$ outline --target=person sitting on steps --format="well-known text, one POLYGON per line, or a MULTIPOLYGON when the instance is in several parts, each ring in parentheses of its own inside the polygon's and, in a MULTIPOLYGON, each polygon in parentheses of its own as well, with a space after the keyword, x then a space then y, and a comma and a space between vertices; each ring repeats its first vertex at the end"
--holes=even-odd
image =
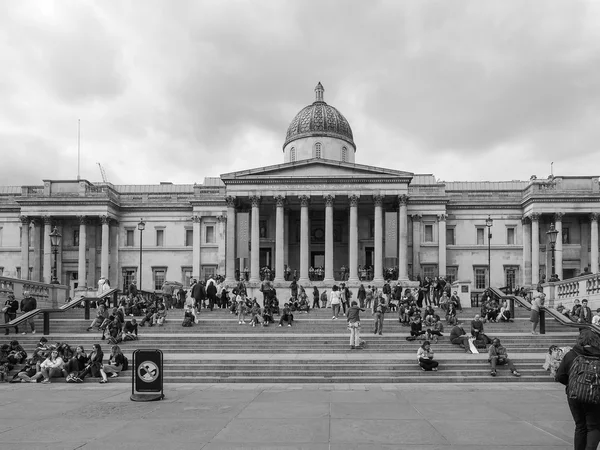
POLYGON ((434 354, 433 350, 431 350, 430 342, 426 340, 419 348, 417 352, 417 359, 420 366, 423 371, 438 371, 439 362, 433 360, 434 354))
POLYGON ((461 326, 457 323, 452 329, 450 333, 450 341, 452 344, 457 345, 464 349, 466 353, 471 353, 469 342, 469 337, 461 326))
POLYGON ((508 358, 506 349, 502 346, 499 339, 495 338, 492 343, 489 349, 489 361, 491 365, 491 376, 496 376, 496 367, 499 365, 508 365, 510 372, 516 377, 520 377, 520 373, 518 372, 512 361, 508 358))
POLYGON ((285 321, 288 325, 288 327, 291 327, 293 322, 293 315, 289 306, 288 303, 285 303, 282 312, 278 327, 281 327, 285 321))

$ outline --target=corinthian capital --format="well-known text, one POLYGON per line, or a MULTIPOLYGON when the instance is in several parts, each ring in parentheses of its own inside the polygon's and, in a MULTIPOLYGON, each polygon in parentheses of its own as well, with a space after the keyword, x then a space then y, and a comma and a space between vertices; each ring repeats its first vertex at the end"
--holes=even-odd
POLYGON ((255 195, 250 197, 252 206, 254 208, 258 208, 260 204, 261 197, 255 195))
POLYGON ((226 203, 228 208, 235 208, 235 202, 236 198, 232 196, 226 196, 225 199, 226 203))
POLYGON ((381 195, 374 195, 373 198, 374 204, 376 207, 380 207, 382 206, 384 197, 381 195))
POLYGON ((400 206, 406 206, 408 202, 408 195, 404 194, 398 196, 398 201, 400 206))
POLYGON ((279 207, 283 207, 285 202, 285 196, 281 195, 278 195, 274 197, 276 202, 276 206, 279 207))
POLYGON ((302 207, 306 207, 308 206, 310 201, 310 197, 306 195, 301 195, 303 196, 299 196, 299 199, 302 207))
POLYGON ((350 195, 349 198, 349 202, 351 207, 357 207, 359 199, 359 196, 355 195, 350 195))

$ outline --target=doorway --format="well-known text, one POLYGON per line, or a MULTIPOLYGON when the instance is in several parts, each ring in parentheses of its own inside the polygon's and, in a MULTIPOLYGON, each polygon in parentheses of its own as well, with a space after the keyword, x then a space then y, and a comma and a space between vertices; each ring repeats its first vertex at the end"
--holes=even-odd
POLYGON ((265 267, 270 267, 271 269, 272 261, 272 253, 271 248, 260 248, 259 255, 259 264, 260 268, 265 267))
POLYGON ((68 270, 67 275, 69 282, 70 291, 69 293, 69 297, 74 298, 75 296, 75 291, 79 284, 78 279, 78 272, 69 272, 68 270))
POLYGON ((374 264, 374 247, 365 247, 365 266, 368 267, 372 267, 374 264))
POLYGON ((324 267, 325 265, 325 256, 324 251, 312 251, 311 254, 311 266, 314 268, 320 267, 324 267))

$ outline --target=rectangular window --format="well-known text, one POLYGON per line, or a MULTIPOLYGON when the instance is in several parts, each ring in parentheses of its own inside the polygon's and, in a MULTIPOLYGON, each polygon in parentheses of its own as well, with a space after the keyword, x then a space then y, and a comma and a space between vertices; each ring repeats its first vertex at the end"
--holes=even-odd
POLYGON ((455 234, 455 228, 447 228, 446 231, 446 245, 456 245, 455 234))
POLYGON ((190 286, 190 282, 192 278, 192 273, 193 269, 190 267, 182 267, 182 282, 185 287, 189 287, 190 286))
POLYGON ((3 276, 4 274, 4 267, 0 267, 0 276, 3 276))
POLYGON ((507 228, 507 245, 515 245, 515 229, 514 227, 511 227, 507 228))
POLYGON ((157 290, 161 290, 164 283, 166 279, 166 269, 162 268, 161 269, 155 268, 154 270, 153 268, 153 273, 154 289, 157 290))
POLYGON ((217 266, 211 265, 204 265, 206 266, 202 266, 203 278, 206 280, 210 278, 214 278, 216 276, 217 266))
POLYGON ((519 270, 515 267, 506 267, 505 270, 505 287, 509 288, 511 292, 513 291, 516 285, 517 277, 517 270, 519 270))
POLYGON ((446 278, 447 282, 451 284, 452 283, 458 280, 458 267, 456 266, 448 266, 446 269, 446 278))
POLYGON ((434 242, 433 235, 433 225, 429 224, 425 224, 424 227, 424 242, 434 242))
POLYGON ((214 225, 207 225, 205 229, 205 233, 206 241, 207 244, 213 244, 216 242, 215 237, 215 229, 214 225))
POLYGON ((189 247, 193 246, 193 230, 191 229, 186 229, 185 232, 185 246, 187 246, 189 247))
POLYGON ((3 229, 4 228, 0 227, 0 247, 2 247, 3 243, 3 229))
POLYGON ((20 267, 16 267, 16 278, 20 279, 21 277, 21 269, 20 267))
POLYGON ((485 237, 484 228, 477 228, 477 245, 484 245, 485 243, 485 237))
POLYGON ((160 229, 156 230, 156 246, 159 247, 163 247, 164 245, 164 230, 160 229))
POLYGON ((487 280, 487 267, 475 267, 474 270, 475 285, 475 289, 484 289, 488 286, 486 286, 487 280))
POLYGON ((135 269, 129 269, 123 268, 122 271, 123 284, 122 288, 123 292, 127 293, 128 295, 129 291, 129 287, 133 281, 137 279, 137 270, 135 269))
POLYGON ((133 247, 134 245, 134 231, 133 229, 129 229, 127 230, 126 231, 126 236, 125 245, 128 247, 133 247))
POLYGON ((73 230, 73 246, 78 247, 79 245, 79 230, 73 230))
POLYGON ((437 265, 424 265, 422 266, 423 272, 423 277, 428 277, 432 278, 436 276, 437 276, 437 265))

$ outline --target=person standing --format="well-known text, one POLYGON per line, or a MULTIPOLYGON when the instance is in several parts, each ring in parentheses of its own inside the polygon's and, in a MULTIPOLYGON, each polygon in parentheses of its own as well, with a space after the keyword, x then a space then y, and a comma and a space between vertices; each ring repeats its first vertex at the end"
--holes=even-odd
POLYGON ((364 312, 365 310, 359 307, 356 301, 352 301, 350 308, 348 309, 347 318, 347 323, 350 330, 350 349, 357 349, 364 348, 361 346, 360 333, 360 311, 364 312))
MULTIPOLYGON (((31 296, 29 292, 25 290, 24 294, 25 296, 21 302, 20 306, 22 313, 26 313, 37 309, 37 302, 35 297, 31 296)), ((36 334, 34 317, 30 316, 27 320, 28 325, 29 324, 32 334, 36 334)), ((28 333, 26 331, 22 333, 24 335, 28 333)))
POLYGON ((574 440, 574 450, 596 450, 600 442, 600 387, 598 370, 600 358, 600 335, 588 329, 581 332, 573 349, 567 352, 556 372, 555 381, 565 385, 568 405, 575 423, 574 440))
POLYGON ((341 301, 341 297, 339 289, 337 285, 333 285, 330 298, 330 303, 333 311, 333 315, 332 320, 338 319, 337 318, 339 314, 341 301))
POLYGON ((539 297, 537 297, 532 300, 532 304, 530 320, 532 324, 532 330, 531 334, 535 335, 539 334, 536 330, 539 323, 540 315, 540 309, 544 306, 545 296, 542 292, 539 297))
POLYGON ((375 302, 374 311, 375 318, 375 322, 374 335, 382 335, 383 323, 385 313, 387 309, 386 306, 385 300, 382 296, 377 304, 375 302))
MULTIPOLYGON (((3 308, 4 314, 4 319, 5 323, 8 323, 16 318, 19 305, 18 301, 16 300, 14 295, 11 293, 7 295, 7 300, 6 300, 3 308)), ((9 335, 9 328, 6 328, 5 335, 9 335)), ((18 326, 15 326, 15 333, 18 334, 18 326)))

